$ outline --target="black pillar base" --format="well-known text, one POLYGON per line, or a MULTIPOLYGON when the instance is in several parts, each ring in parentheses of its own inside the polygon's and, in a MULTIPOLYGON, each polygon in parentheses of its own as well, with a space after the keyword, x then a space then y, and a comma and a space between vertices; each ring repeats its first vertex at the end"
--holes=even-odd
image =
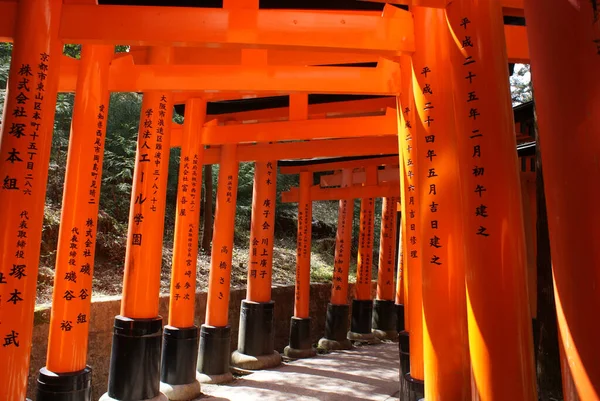
POLYGON ((375 300, 373 304, 373 312, 372 329, 376 330, 387 331, 397 331, 397 312, 394 301, 382 300, 375 300))
POLYGON ((231 330, 230 326, 220 327, 209 326, 204 324, 201 326, 197 370, 199 372, 209 376, 218 376, 225 375, 230 373, 230 342, 231 330))
POLYGON ((160 367, 162 331, 162 316, 150 319, 134 319, 121 316, 115 316, 107 395, 110 399, 121 400, 146 400, 160 396, 160 367))
POLYGON ((55 373, 48 370, 45 366, 44 368, 40 369, 37 381, 36 396, 36 401, 92 401, 92 385, 91 387, 92 373, 91 368, 87 367, 81 371, 70 373, 55 373))
POLYGON ((244 300, 241 303, 240 318, 238 340, 238 352, 245 355, 254 356, 271 355, 274 351, 274 302, 260 303, 244 300))
POLYGON ((161 382, 173 385, 182 385, 196 382, 196 366, 198 354, 199 338, 199 328, 196 326, 185 328, 178 328, 168 325, 164 327, 163 336, 163 342, 161 364, 161 382))
POLYGON ((353 300, 352 304, 351 325, 350 331, 353 333, 362 334, 371 334, 371 329, 373 309, 373 304, 372 300, 353 300))
POLYGON ((424 381, 413 378, 409 373, 404 376, 401 382, 400 401, 418 401, 424 398, 424 381))
POLYGON ((290 344, 284 349, 284 353, 287 357, 294 358, 304 358, 311 357, 316 355, 316 349, 312 347, 311 334, 311 318, 303 318, 291 317, 290 336, 290 344))
POLYGON ((329 303, 327 307, 325 330, 325 339, 341 342, 347 340, 346 336, 348 331, 349 313, 350 310, 349 305, 337 305, 329 303))
POLYGON ((399 333, 405 330, 405 316, 404 305, 400 304, 395 304, 397 317, 396 320, 396 328, 399 333))
POLYGON ((409 342, 409 333, 405 331, 399 332, 399 346, 400 368, 400 376, 401 378, 408 374, 410 370, 409 342))

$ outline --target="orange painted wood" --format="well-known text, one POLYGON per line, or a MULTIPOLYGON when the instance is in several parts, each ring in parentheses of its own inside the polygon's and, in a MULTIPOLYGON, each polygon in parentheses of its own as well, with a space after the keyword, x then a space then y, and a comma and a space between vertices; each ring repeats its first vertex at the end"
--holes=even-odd
POLYGON ((255 169, 253 191, 250 242, 250 253, 248 270, 247 301, 266 303, 271 301, 272 272, 273 258, 274 235, 277 175, 277 162, 275 160, 266 162, 256 162, 255 169))
MULTIPOLYGON (((384 183, 377 185, 373 185, 357 186, 337 188, 322 188, 318 185, 314 186, 310 189, 311 199, 315 201, 327 201, 345 199, 359 199, 367 197, 388 197, 397 196, 401 193, 398 183, 384 183)), ((296 187, 282 193, 281 201, 285 203, 293 203, 299 201, 299 189, 296 187)))
MULTIPOLYGON (((144 93, 140 118, 138 140, 130 207, 123 289, 123 296, 121 304, 121 316, 133 318, 154 318, 158 316, 164 221, 169 158, 170 129, 172 122, 172 94, 168 92, 148 92, 144 93)), ((172 52, 172 48, 155 48, 151 54, 155 63, 169 63, 172 52)))
POLYGON ((423 332, 425 397, 441 401, 471 401, 470 368, 469 354, 467 346, 468 336, 465 288, 465 260, 462 228, 465 213, 461 201, 457 138, 454 115, 454 105, 452 81, 448 79, 447 73, 450 69, 448 40, 449 36, 444 10, 418 7, 413 9, 418 36, 416 40, 416 51, 413 57, 413 90, 416 110, 415 129, 418 152, 416 156, 419 167, 418 184, 420 207, 419 225, 421 237, 423 332))
POLYGON ((396 259, 397 230, 396 219, 397 214, 396 207, 398 201, 398 197, 384 197, 382 203, 380 243, 377 288, 377 300, 394 301, 394 274, 396 259))
POLYGON ((0 150, 0 254, 0 341, 0 387, 3 399, 7 401, 21 401, 25 399, 29 368, 38 269, 48 170, 51 146, 61 48, 57 36, 61 0, 24 0, 19 2, 13 15, 16 30, 4 110, 0 150))
MULTIPOLYGON (((563 378, 572 377, 575 391, 580 400, 600 400, 600 361, 597 344, 600 321, 596 318, 600 305, 600 252, 597 229, 600 219, 596 200, 600 194, 600 188, 595 184, 600 170, 596 161, 599 152, 600 124, 598 113, 600 106, 600 13, 592 8, 592 1, 557 2, 550 7, 542 1, 525 0, 525 12, 530 30, 528 36, 531 49, 532 74, 535 78, 534 85, 546 198, 556 305, 561 347, 564 351, 563 364, 570 369, 563 369, 563 378), (567 66, 577 72, 570 81, 556 80, 555 74, 567 66), (556 49, 560 49, 560 57, 552 56, 556 49), (573 100, 570 102, 560 102, 558 97, 573 100), (564 132, 569 132, 568 140, 564 140, 564 132)), ((572 400, 573 388, 564 385, 565 400, 572 400)))
POLYGON ((355 289, 355 299, 360 300, 372 300, 371 293, 373 245, 374 217, 374 198, 362 198, 361 203, 359 229, 359 242, 357 260, 357 269, 355 289))
POLYGON ((309 172, 302 172, 300 175, 300 198, 298 204, 297 250, 296 265, 295 299, 294 308, 294 317, 301 318, 309 318, 310 294, 310 267, 312 227, 312 200, 310 194, 310 190, 313 175, 309 172))
POLYGON ((82 72, 79 76, 77 95, 75 99, 67 160, 61 217, 58 240, 51 314, 50 319, 46 368, 52 372, 66 373, 83 370, 86 366, 88 346, 88 331, 89 325, 97 225, 106 129, 109 106, 109 94, 107 89, 108 69, 114 50, 113 46, 87 45, 82 48, 82 72))
POLYGON ((194 327, 196 282, 196 271, 198 251, 198 237, 200 229, 200 219, 204 147, 201 136, 196 134, 198 130, 203 124, 206 117, 206 102, 201 99, 191 99, 186 104, 186 114, 183 126, 183 143, 180 158, 176 213, 170 291, 169 314, 168 325, 179 328, 194 327))
MULTIPOLYGON (((354 199, 341 199, 339 203, 335 250, 334 269, 332 280, 332 284, 331 303, 335 305, 346 305, 348 302, 348 277, 351 254, 352 234, 354 211, 354 199)), ((352 170, 346 169, 342 171, 342 186, 346 187, 351 185, 351 178, 352 170)))
POLYGON ((532 338, 531 316, 527 293, 525 245, 521 199, 513 116, 509 87, 502 11, 499 3, 470 0, 457 0, 447 7, 447 17, 452 33, 450 44, 454 98, 461 167, 460 171, 466 220, 462 239, 467 253, 466 273, 467 307, 473 390, 483 400, 519 399, 524 401, 537 399, 532 338))
POLYGON ((238 163, 236 159, 236 146, 228 145, 223 148, 222 159, 219 165, 219 172, 217 194, 217 200, 212 243, 211 262, 206 310, 206 324, 210 326, 221 327, 227 326, 228 320, 232 256, 238 182, 238 163))

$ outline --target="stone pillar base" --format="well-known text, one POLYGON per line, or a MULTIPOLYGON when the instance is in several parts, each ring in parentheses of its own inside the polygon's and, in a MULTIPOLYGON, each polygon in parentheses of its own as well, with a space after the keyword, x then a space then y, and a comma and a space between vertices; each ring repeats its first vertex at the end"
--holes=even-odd
POLYGON ((318 347, 329 351, 338 350, 348 350, 352 349, 352 344, 350 340, 346 339, 340 341, 332 340, 325 338, 321 338, 318 343, 318 347))
POLYGON ((375 329, 373 329, 372 332, 376 338, 380 340, 384 340, 396 342, 398 341, 398 332, 394 330, 390 331, 386 331, 375 329))
POLYGON ((348 332, 347 336, 348 340, 355 342, 371 344, 378 344, 381 342, 372 332, 370 333, 362 333, 348 332))
POLYGON ((221 384, 228 383, 233 381, 233 376, 231 372, 228 372, 223 374, 213 375, 209 375, 198 372, 197 379, 200 383, 205 384, 221 384))
POLYGON ((199 376, 200 374, 196 372, 196 378, 193 382, 186 384, 170 384, 162 382, 160 384, 160 389, 161 393, 165 394, 170 401, 184 401, 191 400, 197 398, 201 395, 201 384, 199 376))
POLYGON ((297 349, 289 347, 291 346, 286 346, 284 350, 284 355, 289 358, 292 359, 299 359, 308 358, 316 356, 317 352, 315 348, 301 349, 297 349))
POLYGON ((236 350, 231 356, 231 365, 238 368, 242 369, 251 370, 259 370, 271 368, 281 365, 281 358, 280 354, 276 351, 270 354, 257 356, 253 356, 244 354, 236 350))

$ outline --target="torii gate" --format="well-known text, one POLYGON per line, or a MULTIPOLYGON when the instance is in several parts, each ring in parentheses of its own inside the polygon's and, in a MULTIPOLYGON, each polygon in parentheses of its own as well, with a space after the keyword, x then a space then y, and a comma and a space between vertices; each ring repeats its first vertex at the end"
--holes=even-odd
MULTIPOLYGON (((57 263, 47 364, 38 378, 38 399, 52 399, 57 391, 89 400, 91 374, 86 359, 94 243, 109 90, 144 92, 132 195, 121 315, 116 317, 108 392, 102 399, 161 399, 160 378, 172 387, 193 385, 189 352, 174 365, 164 357, 161 373, 162 318, 158 314, 158 293, 168 154, 165 150, 171 143, 171 115, 174 104, 186 102, 188 113, 180 139, 183 155, 179 198, 177 259, 172 278, 186 290, 172 295, 172 314, 164 335, 166 356, 172 342, 188 352, 198 340, 198 327, 188 326, 194 305, 176 306, 189 300, 195 272, 184 265, 194 259, 198 209, 184 195, 197 202, 201 158, 221 162, 216 223, 222 230, 215 232, 207 317, 200 341, 199 369, 212 380, 226 373, 229 359, 227 313, 237 163, 241 159, 268 163, 283 157, 274 150, 283 150, 293 158, 361 155, 387 154, 397 139, 375 130, 360 136, 368 139, 291 138, 309 142, 267 144, 281 138, 266 129, 264 137, 246 136, 247 145, 215 136, 247 133, 244 127, 206 125, 204 102, 283 93, 294 93, 289 120, 308 120, 307 93, 398 96, 398 123, 393 132, 399 135, 403 209, 415 202, 413 218, 403 210, 406 248, 408 330, 410 334, 410 371, 402 378, 413 398, 424 394, 435 399, 469 399, 473 387, 479 399, 536 399, 525 273, 522 262, 523 224, 506 75, 506 62, 527 61, 531 53, 547 179, 551 240, 561 346, 568 362, 562 376, 571 376, 580 399, 598 399, 600 392, 600 365, 594 338, 600 324, 589 317, 599 308, 596 235, 588 223, 598 220, 592 203, 599 191, 588 183, 597 178, 595 135, 600 127, 594 111, 598 108, 600 27, 596 2, 572 1, 547 4, 541 0, 463 1, 427 0, 395 0, 411 7, 409 12, 386 5, 384 13, 260 10, 256 1, 225 1, 223 9, 109 6, 83 0, 0 0, 0 39, 14 42, 0 148, 0 259, 0 339, 0 359, 10 362, 0 366, 0 388, 8 401, 25 399, 45 191, 56 91, 76 91, 57 263), (60 55, 62 43, 83 43, 82 59, 76 62, 60 55), (452 252, 457 224, 463 226, 467 262, 452 252), (526 14, 530 27, 503 27, 502 16, 526 14), (132 55, 113 55, 113 45, 151 46, 132 55), (561 70, 576 66, 574 83, 555 82, 561 70), (319 64, 378 62, 376 68, 319 66, 319 64), (575 211, 568 195, 586 189, 575 211), (445 210, 461 194, 466 209, 445 210), (221 146, 203 153, 204 139, 221 146), (564 158, 579 174, 573 178, 564 166, 564 158), (578 104, 563 104, 564 97, 581 100, 578 104), (559 134, 574 131, 568 142, 559 134)), ((315 127, 295 123, 270 126, 302 133, 315 127)), ((336 124, 320 121, 315 132, 322 134, 336 124)))

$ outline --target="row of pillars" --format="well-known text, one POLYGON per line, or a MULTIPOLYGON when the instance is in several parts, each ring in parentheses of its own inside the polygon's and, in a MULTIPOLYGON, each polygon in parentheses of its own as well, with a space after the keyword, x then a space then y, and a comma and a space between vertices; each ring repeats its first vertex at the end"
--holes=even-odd
MULTIPOLYGON (((187 101, 179 176, 169 315, 167 326, 159 315, 159 290, 173 100, 170 92, 145 92, 143 99, 131 198, 121 313, 115 318, 108 387, 102 400, 143 400, 164 397, 161 390, 172 399, 191 399, 200 393, 200 382, 223 382, 231 379, 229 364, 251 369, 277 365, 281 360, 273 345, 274 303, 270 300, 277 169, 276 161, 256 163, 252 212, 251 243, 247 297, 242 304, 238 350, 230 356, 229 295, 238 174, 235 144, 222 147, 205 324, 199 328, 194 324, 196 276, 203 156, 204 147, 198 134, 206 118, 206 102, 199 98, 187 101)), ((0 388, 8 401, 25 399, 39 251, 53 115, 56 78, 55 58, 62 53, 56 39, 57 15, 60 11, 60 1, 26 2, 19 3, 19 17, 26 22, 34 16, 52 12, 45 30, 24 23, 16 35, 3 128, 2 151, 10 156, 1 164, 3 181, 1 202, 3 207, 1 297, 3 361, 0 388)), ((114 49, 109 45, 83 45, 69 146, 58 247, 46 366, 38 374, 37 400, 91 400, 91 368, 86 365, 98 209, 108 110, 108 72, 114 49)), ((312 203, 310 199, 311 173, 301 173, 298 221, 298 259, 294 315, 286 354, 293 358, 315 355, 311 342, 309 306, 312 203)), ((335 277, 325 340, 348 348, 348 274, 352 226, 352 199, 341 203, 335 277)), ((350 334, 356 337, 371 336, 371 265, 374 207, 373 199, 365 199, 361 211, 361 245, 359 253, 358 295, 350 334)), ((397 199, 386 199, 381 255, 386 255, 380 265, 380 283, 377 302, 386 305, 390 320, 396 316, 393 307, 394 222, 397 199)), ((152 48, 149 61, 154 64, 169 64, 173 58, 173 48, 152 48)), ((374 325, 385 333, 396 332, 381 312, 374 325)))
MULTIPOLYGON (((403 283, 407 319, 405 340, 404 379, 413 396, 426 395, 428 399, 535 400, 536 394, 529 306, 524 265, 523 217, 520 202, 500 3, 459 0, 442 10, 414 7, 416 54, 402 59, 403 88, 399 98, 399 139, 402 168, 403 245, 407 279, 403 283)), ((595 339, 600 323, 591 318, 600 306, 596 220, 594 202, 600 190, 590 183, 599 176, 596 156, 600 126, 597 115, 600 89, 599 18, 595 2, 525 0, 525 6, 546 190, 561 352, 566 356, 562 377, 573 382, 566 399, 600 399, 600 366, 595 339), (567 83, 559 80, 565 70, 577 71, 567 83)), ((194 111, 186 117, 188 156, 183 156, 178 208, 178 219, 177 264, 169 325, 161 336, 162 320, 158 316, 158 295, 172 99, 171 93, 144 93, 132 196, 121 316, 116 316, 108 399, 146 399, 159 395, 158 376, 169 374, 168 361, 160 367, 161 342, 179 344, 200 342, 199 370, 219 373, 218 364, 229 364, 229 354, 209 359, 228 335, 227 314, 232 232, 215 230, 206 323, 199 333, 193 323, 193 298, 186 283, 193 287, 195 270, 186 268, 187 261, 195 252, 200 181, 201 149, 191 136, 194 111)), ((45 192, 57 87, 57 61, 62 45, 58 39, 61 0, 20 0, 0 147, 0 259, 0 358, 0 389, 9 401, 25 399, 45 192)), ((40 372, 39 386, 57 394, 91 379, 85 363, 98 200, 108 101, 107 71, 113 49, 102 45, 85 45, 83 51, 73 119, 73 133, 70 144, 49 342, 48 366, 40 372)), ((235 147, 224 147, 219 182, 216 227, 234 222, 236 179, 235 147)), ((296 318, 299 333, 305 327, 307 279, 306 270, 298 269, 296 318)), ((172 48, 153 48, 152 64, 170 63, 172 48)), ((193 99, 188 110, 196 109, 196 124, 203 124, 204 103, 193 99)), ((250 266, 249 286, 262 283, 261 270, 250 266)), ((310 230, 309 210, 303 210, 303 231, 310 230)), ((299 263, 307 256, 299 246, 299 263)))

